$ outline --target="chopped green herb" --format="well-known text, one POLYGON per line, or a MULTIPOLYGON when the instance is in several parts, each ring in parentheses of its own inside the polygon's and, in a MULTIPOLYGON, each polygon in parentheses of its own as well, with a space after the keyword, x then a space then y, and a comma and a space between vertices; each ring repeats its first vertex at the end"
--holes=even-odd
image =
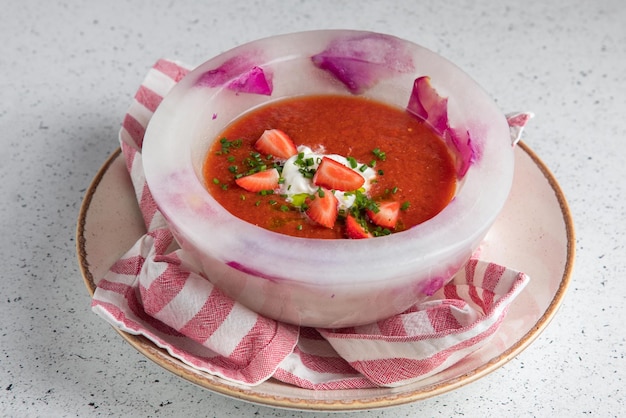
POLYGON ((354 195, 355 199, 353 204, 348 211, 358 220, 364 219, 364 214, 366 210, 370 210, 376 213, 379 211, 378 203, 371 199, 361 190, 357 190, 353 192, 348 192, 344 195, 354 195))
POLYGON ((380 148, 376 148, 371 152, 381 161, 385 161, 386 159, 386 153, 380 150, 380 148))
POLYGON ((377 227, 372 230, 371 232, 375 237, 389 235, 391 234, 391 231, 388 229, 377 226, 377 227))
POLYGON ((311 169, 309 170, 307 170, 302 168, 298 171, 306 178, 313 178, 315 174, 315 171, 311 169))
POLYGON ((249 175, 257 173, 263 171, 265 171, 268 167, 265 161, 261 157, 261 155, 257 152, 250 152, 249 157, 244 160, 244 164, 249 168, 244 175, 249 175))
POLYGON ((405 211, 410 207, 410 202, 406 201, 401 205, 401 206, 400 210, 405 211))
POLYGON ((358 164, 357 160, 353 157, 347 157, 347 160, 351 168, 354 169, 358 166, 358 164))
POLYGON ((220 151, 215 152, 218 155, 222 155, 229 154, 231 148, 239 148, 242 144, 244 142, 240 139, 235 140, 231 141, 226 138, 221 138, 220 141, 221 147, 220 151))
POLYGON ((304 159, 304 152, 299 152, 297 157, 294 161, 294 165, 299 167, 298 171, 306 178, 313 178, 315 173, 315 169, 312 167, 315 163, 315 159, 311 158, 304 159))

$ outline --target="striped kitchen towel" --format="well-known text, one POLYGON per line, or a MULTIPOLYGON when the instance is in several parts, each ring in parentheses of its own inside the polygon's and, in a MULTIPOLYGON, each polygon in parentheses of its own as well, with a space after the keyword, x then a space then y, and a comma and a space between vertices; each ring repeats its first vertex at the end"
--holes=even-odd
POLYGON ((147 232, 109 270, 99 282, 92 301, 92 309, 112 325, 128 333, 144 336, 176 358, 190 366, 231 381, 249 385, 256 385, 272 378, 304 388, 320 390, 400 386, 431 376, 455 364, 488 342, 505 317, 509 306, 529 281, 528 275, 489 262, 473 259, 446 285, 425 302, 417 305, 403 313, 376 323, 358 327, 337 329, 317 329, 286 324, 261 316, 229 298, 192 267, 187 254, 177 246, 146 185, 141 158, 141 149, 146 126, 165 94, 188 73, 188 67, 174 61, 160 60, 151 69, 136 94, 122 125, 120 143, 147 232))

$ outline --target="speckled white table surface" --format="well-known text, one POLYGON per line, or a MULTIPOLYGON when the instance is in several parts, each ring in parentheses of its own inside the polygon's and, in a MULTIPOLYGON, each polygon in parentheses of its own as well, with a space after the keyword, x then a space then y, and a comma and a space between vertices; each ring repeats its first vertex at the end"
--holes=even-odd
POLYGON ((3 156, 0 160, 0 254, 0 416, 199 416, 216 417, 263 416, 274 417, 327 416, 255 405, 218 395, 178 378, 142 356, 90 310, 90 298, 82 280, 75 255, 75 225, 83 195, 101 164, 118 146, 117 137, 121 119, 147 69, 160 57, 175 58, 195 65, 231 47, 261 37, 302 30, 332 28, 366 29, 393 34, 426 46, 458 64, 495 97, 502 110, 532 110, 536 115, 522 138, 555 174, 569 203, 576 227, 576 263, 570 286, 559 312, 544 332, 525 351, 496 371, 464 387, 432 398, 391 409, 360 412, 361 417, 466 416, 622 416, 626 410, 626 247, 626 204, 624 178, 626 171, 626 7, 621 0, 522 1, 332 1, 130 1, 24 0, 4 3, 0 19, 0 138, 3 156))

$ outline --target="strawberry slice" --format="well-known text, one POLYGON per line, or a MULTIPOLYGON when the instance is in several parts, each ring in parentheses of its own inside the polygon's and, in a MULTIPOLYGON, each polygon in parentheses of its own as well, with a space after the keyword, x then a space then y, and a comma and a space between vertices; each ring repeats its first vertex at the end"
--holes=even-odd
POLYGON ((308 198, 306 201, 307 209, 305 212, 311 220, 327 228, 333 228, 338 214, 338 200, 331 191, 322 189, 321 191, 315 194, 314 198, 308 198))
POLYGON ((367 209, 366 212, 370 220, 377 225, 386 228, 395 228, 398 219, 400 208, 400 203, 393 201, 387 201, 383 202, 379 202, 378 205, 379 209, 377 213, 370 209, 367 209))
POLYGON ((351 215, 347 215, 345 224, 346 230, 346 234, 349 238, 354 239, 358 239, 371 238, 372 234, 362 226, 356 218, 351 215))
POLYGON ((269 130, 265 130, 263 133, 255 143, 254 148, 261 153, 265 155, 271 155, 274 157, 285 160, 298 153, 295 145, 291 138, 284 132, 278 129, 271 129, 269 130))
POLYGON ((333 190, 346 191, 350 191, 359 189, 364 184, 365 180, 360 174, 339 162, 327 157, 323 157, 321 162, 319 165, 313 178, 313 183, 318 186, 333 190))
POLYGON ((265 170, 236 179, 235 181, 238 186, 250 192, 257 192, 276 189, 279 185, 279 171, 275 168, 265 170))

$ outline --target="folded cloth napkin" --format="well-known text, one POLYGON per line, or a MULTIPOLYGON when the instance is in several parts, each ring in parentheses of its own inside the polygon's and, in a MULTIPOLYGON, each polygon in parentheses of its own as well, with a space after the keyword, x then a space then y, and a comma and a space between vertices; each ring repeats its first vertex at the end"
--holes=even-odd
MULTIPOLYGON (((139 89, 122 125, 120 136, 121 147, 147 231, 125 255, 116 262, 99 282, 92 301, 92 309, 112 325, 131 334, 143 335, 174 357, 195 368, 240 384, 257 385, 272 377, 287 383, 310 389, 335 389, 400 386, 428 377, 449 367, 487 343, 500 326, 511 303, 530 280, 526 274, 474 258, 446 285, 425 302, 416 305, 402 314, 369 325, 338 329, 318 329, 294 326, 263 317, 231 299, 210 283, 201 272, 194 271, 186 253, 177 246, 146 185, 142 167, 141 148, 146 126, 163 97, 190 70, 182 64, 160 59, 149 72, 139 89)), ((513 134, 517 135, 528 114, 517 114, 510 119, 513 134)))

